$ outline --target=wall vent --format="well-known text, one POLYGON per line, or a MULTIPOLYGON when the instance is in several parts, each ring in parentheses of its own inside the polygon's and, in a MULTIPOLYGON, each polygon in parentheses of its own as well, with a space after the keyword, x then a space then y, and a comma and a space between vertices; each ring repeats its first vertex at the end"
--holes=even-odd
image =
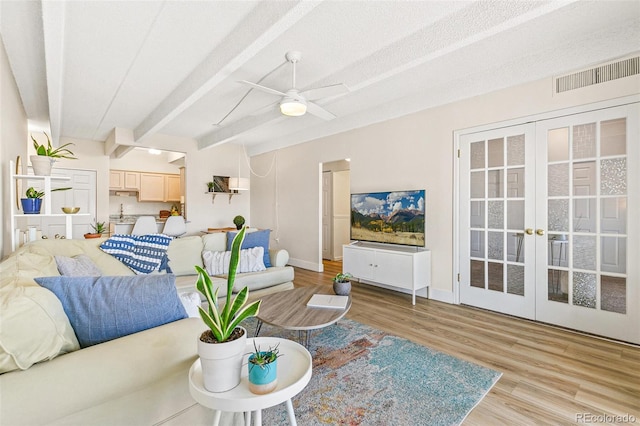
POLYGON ((564 76, 556 78, 555 87, 556 93, 560 93, 592 85, 630 76, 640 74, 640 56, 622 60, 564 76))

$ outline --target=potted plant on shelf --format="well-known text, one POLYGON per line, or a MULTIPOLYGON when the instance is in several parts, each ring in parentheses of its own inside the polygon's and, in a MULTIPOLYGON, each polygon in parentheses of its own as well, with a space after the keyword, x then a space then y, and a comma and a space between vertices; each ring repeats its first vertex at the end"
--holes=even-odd
POLYGON ((39 214, 41 209, 42 202, 42 198, 44 195, 44 191, 36 191, 33 187, 29 187, 25 193, 25 198, 21 198, 21 203, 24 214, 39 214))
POLYGON ((239 215, 238 215, 233 218, 233 222, 236 227, 237 230, 243 229, 242 228, 245 223, 245 220, 243 216, 239 215))
POLYGON ((214 290, 210 277, 202 267, 195 266, 198 276, 196 287, 206 298, 208 305, 206 309, 199 307, 199 313, 203 321, 209 328, 200 335, 197 341, 198 353, 201 361, 204 386, 209 392, 222 392, 232 389, 240 383, 243 354, 246 346, 247 330, 240 326, 241 322, 258 314, 261 300, 256 301, 247 305, 247 301, 249 292, 246 286, 233 298, 232 293, 239 261, 240 248, 247 229, 243 228, 235 237, 232 243, 229 270, 227 277, 227 290, 225 303, 220 307, 218 303, 218 288, 214 290))
MULTIPOLYGON (((41 210, 42 202, 45 192, 36 190, 34 187, 29 187, 25 193, 25 198, 21 198, 21 202, 22 208, 24 214, 39 214, 41 210)), ((62 188, 56 188, 51 190, 52 192, 57 191, 62 191, 72 189, 69 187, 62 188)))
POLYGON ((336 295, 349 295, 351 288, 351 282, 352 274, 348 273, 338 273, 333 279, 333 289, 336 295))
POLYGON ((277 385, 277 359, 282 355, 279 353, 278 344, 274 347, 270 347, 266 350, 262 352, 256 344, 254 339, 254 352, 248 357, 248 370, 249 390, 255 394, 265 394, 274 390, 277 385))
POLYGON ((94 231, 95 232, 85 233, 84 236, 85 239, 98 238, 102 237, 103 234, 107 232, 106 226, 105 222, 97 222, 97 220, 95 224, 90 224, 91 227, 94 231))
POLYGON ((36 153, 36 155, 29 156, 31 161, 35 175, 42 176, 50 176, 53 163, 57 158, 74 159, 78 159, 73 155, 75 154, 66 147, 74 144, 70 143, 66 143, 54 149, 51 144, 50 138, 46 132, 43 132, 47 139, 47 144, 39 144, 32 134, 31 137, 36 153))
POLYGON ((208 182, 207 181, 208 192, 214 192, 214 182, 212 181, 208 182))

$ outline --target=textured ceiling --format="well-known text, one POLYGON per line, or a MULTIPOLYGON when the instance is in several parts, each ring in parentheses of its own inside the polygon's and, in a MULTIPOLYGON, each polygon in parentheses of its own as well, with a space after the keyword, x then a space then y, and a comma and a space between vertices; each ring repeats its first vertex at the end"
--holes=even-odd
POLYGON ((640 1, 515 1, 317 1, 297 2, 275 1, 39 1, 0 2, 0 30, 28 117, 34 123, 47 123, 56 141, 60 136, 104 141, 115 127, 131 129, 138 142, 158 133, 198 139, 200 147, 230 142, 247 144, 254 153, 297 143, 515 85, 576 70, 640 51, 640 1), (237 80, 249 80, 284 92, 291 87, 291 68, 283 56, 292 49, 303 53, 297 68, 297 87, 303 90, 343 82, 351 92, 316 102, 338 117, 328 122, 308 113, 301 117, 283 117, 277 110, 278 96, 251 89, 237 80))

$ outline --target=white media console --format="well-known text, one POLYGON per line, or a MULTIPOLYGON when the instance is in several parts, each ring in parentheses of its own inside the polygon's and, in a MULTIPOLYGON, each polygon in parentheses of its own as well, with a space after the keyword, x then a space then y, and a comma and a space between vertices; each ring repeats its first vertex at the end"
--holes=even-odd
POLYGON ((415 305, 416 290, 429 287, 431 278, 431 252, 426 249, 403 246, 393 246, 373 243, 356 242, 343 246, 343 272, 349 272, 361 282, 386 285, 411 291, 413 305, 415 305))

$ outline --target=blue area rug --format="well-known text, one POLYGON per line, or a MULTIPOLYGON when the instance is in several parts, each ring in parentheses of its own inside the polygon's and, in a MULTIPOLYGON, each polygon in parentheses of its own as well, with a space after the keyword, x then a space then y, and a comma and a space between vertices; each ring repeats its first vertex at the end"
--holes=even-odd
MULTIPOLYGON (((339 323, 312 333, 310 352, 313 358, 313 372, 311 380, 307 387, 292 400, 299 425, 459 425, 499 379, 500 373, 430 349, 351 320, 343 319, 339 323)), ((285 406, 281 405, 263 410, 263 425, 279 425, 288 424, 285 406)), ((275 336, 297 340, 297 333, 280 329, 264 324, 259 336, 275 336)), ((244 323, 250 335, 254 335, 255 323, 253 319, 244 323)))

